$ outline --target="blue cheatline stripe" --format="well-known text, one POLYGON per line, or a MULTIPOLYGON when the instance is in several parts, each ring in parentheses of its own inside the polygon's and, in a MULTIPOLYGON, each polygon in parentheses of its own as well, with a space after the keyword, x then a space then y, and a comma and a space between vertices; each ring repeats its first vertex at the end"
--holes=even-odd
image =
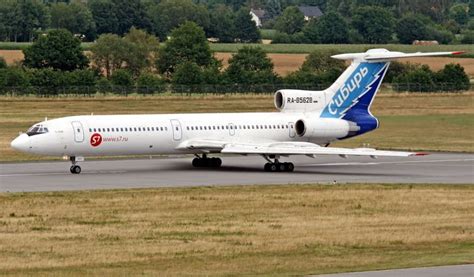
POLYGON ((364 111, 368 113, 368 108, 377 91, 378 87, 382 80, 386 70, 388 67, 388 63, 383 62, 379 63, 370 63, 364 62, 359 64, 344 83, 338 90, 323 111, 320 117, 329 118, 342 118, 354 110, 364 111))

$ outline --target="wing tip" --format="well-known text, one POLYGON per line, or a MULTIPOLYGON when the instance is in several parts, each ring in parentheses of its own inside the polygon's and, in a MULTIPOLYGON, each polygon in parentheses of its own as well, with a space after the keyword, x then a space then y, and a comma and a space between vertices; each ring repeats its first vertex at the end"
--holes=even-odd
POLYGON ((429 153, 423 152, 417 152, 410 155, 411 156, 424 156, 429 155, 429 153))
POLYGON ((454 55, 460 55, 466 53, 466 51, 455 51, 450 54, 454 55))

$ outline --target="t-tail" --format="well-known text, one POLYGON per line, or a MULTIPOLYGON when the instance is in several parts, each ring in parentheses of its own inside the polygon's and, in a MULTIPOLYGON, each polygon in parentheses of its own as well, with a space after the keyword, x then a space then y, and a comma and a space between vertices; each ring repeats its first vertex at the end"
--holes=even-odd
POLYGON ((464 52, 451 52, 411 53, 394 52, 383 49, 372 49, 362 53, 354 53, 334 55, 333 58, 344 60, 351 60, 351 64, 343 73, 329 88, 325 90, 326 104, 321 113, 321 118, 332 118, 343 119, 355 123, 358 127, 356 132, 352 132, 346 137, 350 137, 362 134, 377 128, 379 124, 378 120, 371 114, 370 109, 371 105, 392 60, 401 58, 448 55, 459 54, 464 52))

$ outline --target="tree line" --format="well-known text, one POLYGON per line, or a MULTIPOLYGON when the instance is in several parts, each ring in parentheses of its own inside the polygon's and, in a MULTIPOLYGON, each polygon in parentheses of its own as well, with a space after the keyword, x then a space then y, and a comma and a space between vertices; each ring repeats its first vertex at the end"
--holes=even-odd
MULTIPOLYGON (((334 53, 326 52, 314 52, 308 55, 300 69, 284 77, 275 74, 273 62, 260 47, 243 47, 230 58, 226 67, 212 53, 203 28, 191 21, 187 21, 172 31, 165 46, 159 44, 159 39, 143 30, 132 27, 123 37, 112 34, 104 34, 99 37, 88 53, 84 53, 80 47, 81 41, 66 29, 53 30, 38 39, 29 47, 24 50, 25 60, 20 64, 7 66, 4 60, 0 59, 0 90, 5 91, 13 89, 43 88, 50 93, 56 93, 60 90, 76 88, 78 93, 85 89, 105 92, 117 89, 145 88, 149 91, 162 91, 165 87, 177 91, 194 87, 197 92, 205 86, 213 86, 217 88, 231 87, 235 92, 248 90, 252 85, 266 86, 272 90, 286 86, 297 88, 308 84, 313 88, 323 89, 336 80, 346 67, 345 62, 329 58, 334 53)), ((404 90, 423 91, 448 90, 464 90, 469 88, 469 79, 461 66, 452 64, 437 72, 433 72, 425 66, 394 63, 393 67, 386 79, 404 90)))
POLYGON ((49 29, 66 29, 78 36, 84 41, 94 41, 99 35, 108 33, 123 36, 132 27, 144 30, 163 41, 167 40, 172 30, 187 21, 194 22, 203 28, 207 37, 215 39, 220 42, 257 42, 262 38, 249 13, 251 8, 264 9, 266 13, 264 28, 274 29, 278 31, 273 39, 275 43, 410 43, 414 40, 436 40, 442 43, 474 43, 474 1, 464 0, 449 0, 445 1, 421 0, 404 1, 400 0, 218 0, 82 0, 61 1, 39 0, 0 0, 0 41, 32 41, 49 29), (324 16, 306 21, 297 5, 316 5, 322 9, 324 16))

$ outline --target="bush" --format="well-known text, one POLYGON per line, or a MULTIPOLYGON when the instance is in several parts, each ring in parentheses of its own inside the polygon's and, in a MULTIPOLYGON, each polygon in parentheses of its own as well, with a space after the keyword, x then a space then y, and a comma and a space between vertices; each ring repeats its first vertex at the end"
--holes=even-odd
POLYGON ((310 43, 311 41, 307 38, 303 32, 299 32, 294 34, 288 34, 280 32, 276 32, 272 41, 272 44, 295 44, 310 43))
POLYGON ((4 58, 2 57, 0 57, 0 69, 7 68, 7 64, 4 58))
POLYGON ((163 85, 165 82, 162 78, 154 74, 148 73, 142 73, 137 79, 137 87, 142 88, 146 87, 149 88, 157 88, 163 85))
POLYGON ((393 79, 393 83, 396 84, 396 89, 400 91, 407 91, 424 92, 435 91, 434 75, 432 71, 426 66, 422 66, 422 67, 408 72, 404 74, 398 76, 393 79))
POLYGON ((30 76, 30 82, 32 86, 45 88, 54 92, 59 88, 67 86, 68 81, 65 73, 60 71, 56 71, 50 68, 43 68, 41 69, 30 69, 28 72, 30 76))
POLYGON ((103 93, 107 92, 112 91, 113 87, 111 81, 106 78, 102 77, 97 81, 96 86, 98 91, 103 93))
POLYGON ((437 41, 441 44, 448 44, 454 39, 454 35, 450 31, 443 29, 440 27, 433 27, 431 26, 427 28, 428 30, 428 39, 436 40, 437 41))
POLYGON ((116 69, 112 74, 110 79, 113 85, 118 86, 126 87, 130 87, 133 86, 133 81, 131 73, 127 70, 123 69, 116 69))
POLYGON ((95 86, 99 77, 99 73, 95 71, 87 69, 83 69, 85 70, 77 70, 69 72, 63 73, 67 76, 65 81, 67 84, 67 86, 91 87, 95 86))
POLYGON ((460 43, 467 44, 474 44, 474 31, 467 31, 462 34, 463 35, 460 43))
POLYGON ((470 85, 470 81, 468 76, 465 72, 463 67, 461 65, 452 63, 446 65, 442 70, 438 71, 435 75, 436 82, 439 83, 443 90, 452 91, 465 90, 469 89, 470 85))
POLYGON ((23 70, 21 68, 15 67, 8 67, 10 68, 6 68, 0 69, 0 88, 9 87, 26 87, 30 85, 30 82, 28 74, 23 70))

